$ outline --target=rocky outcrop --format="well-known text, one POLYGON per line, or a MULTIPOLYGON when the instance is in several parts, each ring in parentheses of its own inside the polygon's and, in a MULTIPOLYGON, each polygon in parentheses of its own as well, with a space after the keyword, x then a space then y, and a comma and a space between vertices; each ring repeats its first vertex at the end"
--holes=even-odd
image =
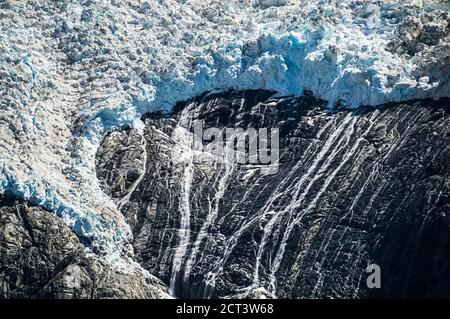
POLYGON ((137 266, 134 270, 130 265, 128 270, 117 269, 100 256, 88 251, 69 227, 57 216, 38 207, 31 207, 25 202, 20 202, 12 198, 4 197, 0 202, 0 298, 162 298, 168 296, 162 283, 140 271, 137 266))
POLYGON ((45 203, 47 209, 64 217, 82 221, 84 225, 73 230, 80 236, 89 237, 93 247, 113 252, 121 245, 125 255, 130 233, 111 199, 100 191, 95 179, 94 155, 100 141, 109 132, 141 124, 139 120, 144 113, 158 110, 171 111, 175 103, 212 90, 267 89, 298 96, 307 90, 335 105, 354 107, 420 98, 449 97, 449 77, 448 1, 440 0, 418 1, 341 1, 229 0, 225 2, 213 0, 122 1, 86 0, 65 0, 51 1, 7 0, 0 3, 0 193, 13 193, 18 197, 34 203, 45 203))
POLYGON ((292 298, 450 297, 450 198, 449 101, 420 101, 352 111, 345 110, 331 111, 325 108, 323 102, 307 96, 300 98, 271 98, 272 93, 265 91, 232 92, 205 95, 178 105, 172 115, 148 114, 145 118, 145 144, 130 130, 106 136, 97 155, 97 175, 106 192, 114 195, 133 231, 135 252, 140 263, 153 274, 162 279, 180 297, 269 297, 292 298), (195 119, 203 119, 205 127, 280 128, 280 162, 278 174, 261 175, 261 167, 228 162, 210 163, 192 163, 186 138, 195 119), (371 263, 382 267, 381 289, 368 289, 366 268, 371 263), (124 158, 141 159, 144 151, 147 159, 133 167, 124 158), (134 176, 124 184, 122 192, 117 191, 121 176, 134 176), (136 178, 135 167, 146 168, 136 178))
MULTIPOLYGON (((437 163, 437 177, 424 177, 426 191, 413 189, 415 198, 447 207, 441 162, 427 152, 441 154, 438 143, 447 139, 445 126, 433 119, 423 128, 413 121, 441 115, 415 111, 412 104, 398 105, 380 115, 369 130, 371 112, 347 116, 351 110, 328 114, 312 98, 271 100, 266 92, 205 97, 198 114, 181 105, 182 112, 173 112, 175 103, 211 91, 258 89, 277 91, 279 95, 302 96, 306 90, 328 101, 330 107, 354 108, 417 99, 450 97, 449 4, 446 0, 414 1, 358 1, 212 0, 121 1, 87 0, 60 0, 54 1, 0 0, 0 195, 17 197, 19 204, 0 205, 5 219, 20 205, 38 205, 55 215, 42 232, 63 221, 84 248, 97 254, 83 253, 102 265, 100 271, 122 282, 115 270, 119 266, 148 278, 144 271, 131 262, 134 247, 143 266, 164 280, 179 296, 335 296, 364 295, 354 289, 357 271, 351 277, 333 272, 341 264, 331 263, 332 275, 313 279, 313 273, 327 273, 325 263, 318 262, 321 272, 308 263, 322 226, 330 230, 328 222, 345 211, 334 207, 342 193, 333 193, 338 186, 357 198, 352 213, 370 191, 375 195, 367 204, 387 224, 378 213, 392 210, 391 206, 372 208, 380 201, 408 206, 406 178, 397 181, 398 168, 390 162, 398 154, 415 155, 406 143, 417 133, 419 163, 398 163, 414 177, 427 174, 429 163, 437 163), (192 154, 186 153, 185 132, 197 115, 205 117, 209 125, 281 126, 289 138, 284 140, 281 171, 275 176, 260 176, 258 168, 236 166, 224 161, 215 166, 188 164, 192 154), (341 171, 358 180, 351 186, 341 179, 341 171), (320 229, 296 241, 291 238, 305 233, 304 228, 320 229), (345 276, 339 287, 329 283, 333 276, 345 276), (316 207, 328 217, 308 218, 316 207), (287 111, 274 111, 273 106, 293 103, 287 111), (172 112, 170 117, 152 113, 157 111, 172 112), (144 132, 141 117, 148 113, 144 132), (273 185, 280 195, 268 194, 273 185), (375 134, 375 142, 367 142, 369 134, 375 134), (350 162, 358 173, 348 172, 350 162), (321 282, 312 290, 310 282, 317 281, 321 282), (97 154, 99 144, 109 134, 97 154), (373 184, 385 185, 378 190, 373 184), (296 261, 286 259, 298 255, 296 261), (110 133, 128 128, 126 132, 110 133)), ((40 274, 43 263, 54 269, 66 252, 43 250, 41 255, 56 254, 30 268, 40 274)), ((414 288, 428 296, 437 279, 430 278, 414 288)), ((0 265, 2 276, 9 276, 13 259, 5 258, 0 265)), ((446 267, 446 259, 431 262, 433 275, 446 267)), ((337 227, 353 228, 353 212, 349 227, 345 218, 334 221, 337 227)), ((26 241, 6 248, 5 253, 28 247, 26 241)), ((418 285, 418 275, 411 271, 407 281, 418 285)), ((419 217, 430 210, 415 204, 419 217)), ((404 247, 406 256, 423 256, 413 248, 414 253, 404 247)), ((362 235, 363 247, 377 246, 362 235)), ((367 253, 359 262, 381 257, 367 253)), ((36 287, 53 278, 53 270, 36 287)), ((15 276, 4 285, 15 287, 15 276)), ((11 288, 5 288, 5 296, 11 296, 11 288)), ((435 291, 444 295, 445 285, 435 291)), ((439 256, 444 245, 431 255, 439 256)), ((428 216, 424 225, 436 220, 428 216)), ((33 224, 33 232, 41 226, 33 224)), ((16 295, 29 296, 28 291, 16 295)))
POLYGON ((128 129, 120 132, 114 132, 110 133, 98 150, 97 155, 102 158, 102 161, 97 163, 97 174, 103 176, 101 181, 102 188, 106 190, 109 196, 116 200, 126 195, 128 190, 138 178, 144 168, 145 155, 143 147, 146 144, 144 138, 135 130, 128 129))

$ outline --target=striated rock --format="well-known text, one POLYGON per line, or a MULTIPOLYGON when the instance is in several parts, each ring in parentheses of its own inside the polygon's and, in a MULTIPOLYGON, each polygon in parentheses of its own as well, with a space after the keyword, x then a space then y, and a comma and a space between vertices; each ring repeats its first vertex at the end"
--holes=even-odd
MULTIPOLYGON (((178 105, 172 115, 149 114, 144 118, 147 160, 139 182, 121 203, 121 209, 133 229, 135 253, 140 263, 153 274, 162 279, 178 297, 268 297, 291 298, 450 297, 450 201, 449 100, 412 102, 371 109, 328 111, 323 102, 307 96, 300 98, 271 98, 272 93, 265 91, 232 92, 204 95, 178 105), (261 167, 230 162, 206 163, 193 163, 188 133, 195 119, 204 119, 204 127, 280 128, 280 164, 278 173, 270 175, 261 174, 261 167), (366 268, 371 264, 378 264, 382 271, 382 289, 368 289, 366 268)), ((127 170, 121 154, 131 154, 142 144, 138 139, 130 146, 130 131, 125 131, 105 138, 97 155, 98 177, 109 193, 117 185, 119 173, 127 170), (125 142, 112 149, 118 139, 125 142)))
MULTIPOLYGON (((405 156, 415 158, 406 144, 395 144, 399 138, 410 141, 404 130, 380 118, 373 149, 355 137, 371 122, 365 107, 417 99, 450 97, 450 71, 449 2, 445 0, 415 1, 354 0, 310 1, 261 0, 192 0, 138 1, 68 0, 49 1, 0 0, 0 193, 54 214, 55 221, 34 224, 30 229, 44 233, 62 220, 87 251, 83 256, 58 283, 59 287, 66 287, 75 275, 85 285, 97 270, 108 277, 118 296, 128 294, 127 277, 152 278, 133 261, 133 244, 143 265, 164 280, 180 296, 245 296, 255 289, 264 289, 272 296, 334 295, 343 296, 365 294, 353 289, 357 272, 338 287, 328 283, 332 275, 319 278, 326 281, 309 292, 312 270, 307 272, 312 236, 296 241, 280 238, 282 232, 288 237, 304 233, 305 229, 329 225, 313 218, 298 222, 295 209, 291 212, 289 194, 271 202, 269 188, 287 178, 280 191, 284 194, 294 175, 302 176, 312 169, 295 189, 302 197, 298 211, 322 203, 322 194, 331 199, 317 209, 327 216, 341 216, 343 211, 333 207, 341 193, 328 193, 340 182, 349 194, 359 193, 359 186, 390 202, 407 205, 409 200, 383 189, 373 189, 373 183, 384 184, 380 177, 371 175, 375 153, 388 156, 381 161, 394 191, 412 181, 402 175, 399 187, 392 180, 399 168, 384 163, 398 151, 386 153, 386 148, 406 147, 405 156), (356 123, 346 117, 348 110, 330 114, 314 105, 323 104, 311 99, 269 100, 268 93, 224 96, 206 103, 200 110, 209 125, 281 125, 284 133, 295 137, 284 141, 282 159, 285 166, 278 177, 260 176, 258 168, 232 166, 228 163, 188 165, 184 137, 194 114, 173 111, 176 103, 210 91, 218 92, 230 89, 276 90, 280 95, 301 96, 308 90, 327 101, 329 108, 361 108, 356 123), (364 179, 372 176, 367 185, 350 186, 338 173, 348 169, 345 163, 328 183, 326 176, 338 160, 369 171, 348 175, 364 179), (287 100, 295 106, 287 112, 260 110, 267 103, 283 105, 287 100), (342 145, 355 143, 360 159, 344 157, 342 145), (310 154, 333 159, 326 165, 301 151, 311 145, 310 154), (338 150, 318 148, 331 137, 338 150), (239 200, 250 186, 259 196, 239 200), (143 124, 142 115, 159 111, 173 116, 150 115, 143 124), (330 125, 318 138, 314 135, 326 122, 330 125), (243 111, 233 104, 248 101, 243 111), (298 255, 298 262, 286 259, 298 255)), ((437 181, 426 178, 424 188, 433 196, 443 189, 440 157, 430 157, 424 141, 431 140, 430 152, 441 152, 436 143, 446 140, 446 127, 433 120, 430 129, 436 130, 437 138, 408 119, 409 115, 422 119, 430 109, 425 101, 423 114, 411 109, 412 104, 397 105, 399 118, 387 111, 381 114, 418 131, 420 166, 413 173, 420 176, 430 162, 437 168, 437 181)), ((58 282, 51 274, 64 254, 59 252, 47 261, 34 256, 31 270, 40 286, 47 280, 58 282)), ((429 296, 435 277, 420 282, 412 269, 407 275, 415 290, 429 296)), ((440 262, 424 265, 439 274, 447 261, 440 257, 445 245, 432 253, 440 262)), ((428 199, 422 190, 413 196, 446 207, 446 196, 428 199)), ((2 205, 6 217, 17 204, 2 205)), ((14 246, 16 251, 28 246, 30 239, 14 246)), ((419 217, 428 209, 414 204, 419 217)), ((363 236, 365 247, 374 247, 373 242, 363 236)), ((378 207, 377 212, 392 211, 390 207, 378 207)), ((8 265, 13 259, 5 258, 0 266, 8 265)), ((445 285, 435 290, 445 295, 445 285)), ((18 257, 17 272, 24 261, 18 257)), ((16 296, 29 296, 28 292, 18 292, 16 296)), ((55 252, 37 251, 44 256, 55 252)), ((7 279, 7 287, 17 279, 7 279)), ((147 288, 136 293, 145 296, 147 288)))
POLYGON ((28 203, 15 200, 7 197, 2 199, 0 207, 0 298, 162 298, 167 297, 167 293, 162 283, 140 271, 138 267, 129 266, 128 271, 115 268, 102 257, 89 252, 83 245, 80 240, 61 219, 39 207, 29 207, 28 203))
POLYGON ((118 132, 113 132, 105 139, 105 143, 100 146, 97 152, 98 156, 102 158, 103 162, 97 164, 97 174, 105 177, 101 181, 103 189, 108 189, 108 195, 115 199, 125 196, 128 190, 138 178, 144 167, 145 155, 142 144, 145 143, 143 136, 136 130, 128 129, 129 130, 118 132))
MULTIPOLYGON (((250 89, 276 90, 282 94, 300 96, 306 89, 334 106, 341 105, 351 108, 412 99, 448 97, 450 90, 449 74, 448 1, 341 1, 231 0, 224 2, 213 0, 120 1, 76 0, 43 1, 7 0, 0 4, 0 193, 10 193, 36 204, 44 203, 46 208, 66 219, 82 221, 83 227, 70 226, 80 237, 89 237, 92 247, 112 253, 120 246, 128 254, 125 248, 131 239, 130 232, 112 200, 102 192, 95 178, 94 156, 100 140, 111 131, 140 126, 142 114, 159 110, 170 111, 176 103, 211 90, 250 89), (407 21, 420 21, 418 28, 407 21)), ((131 184, 135 174, 131 172, 125 184, 131 184)))

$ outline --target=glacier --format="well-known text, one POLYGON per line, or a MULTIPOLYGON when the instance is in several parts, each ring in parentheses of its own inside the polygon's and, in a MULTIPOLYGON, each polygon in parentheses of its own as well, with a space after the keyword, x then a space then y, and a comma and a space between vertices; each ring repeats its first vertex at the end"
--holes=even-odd
POLYGON ((330 108, 372 106, 415 99, 450 97, 450 44, 448 32, 450 6, 447 1, 358 1, 231 0, 226 2, 206 0, 129 1, 107 0, 40 1, 19 1, 0 3, 0 85, 1 90, 0 119, 0 194, 10 193, 41 206, 61 216, 87 246, 111 256, 132 254, 129 242, 132 233, 116 206, 100 188, 95 175, 95 153, 102 138, 109 132, 129 127, 142 128, 141 116, 150 111, 170 112, 176 103, 209 91, 260 89, 276 91, 279 96, 300 95, 307 91, 328 102, 330 108))

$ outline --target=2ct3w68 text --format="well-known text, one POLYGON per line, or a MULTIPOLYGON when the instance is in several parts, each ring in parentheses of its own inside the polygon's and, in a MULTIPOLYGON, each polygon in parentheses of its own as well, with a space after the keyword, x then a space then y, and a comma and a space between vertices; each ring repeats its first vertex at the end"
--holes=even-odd
POLYGON ((215 307, 210 305, 190 305, 186 303, 182 305, 177 306, 176 313, 181 315, 184 314, 189 315, 193 314, 200 315, 206 317, 211 314, 252 314, 273 314, 274 310, 274 305, 270 303, 221 303, 219 307, 215 307))

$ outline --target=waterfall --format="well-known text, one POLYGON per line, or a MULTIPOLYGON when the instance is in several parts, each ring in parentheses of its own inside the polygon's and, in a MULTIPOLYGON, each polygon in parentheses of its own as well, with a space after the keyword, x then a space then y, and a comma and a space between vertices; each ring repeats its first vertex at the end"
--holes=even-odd
POLYGON ((189 127, 192 116, 188 107, 183 110, 181 115, 180 122, 174 130, 172 137, 175 144, 175 148, 172 153, 172 160, 176 162, 180 161, 185 164, 182 180, 179 205, 180 221, 180 225, 178 231, 178 244, 173 257, 172 267, 170 279, 170 290, 172 294, 174 294, 178 277, 190 240, 191 199, 191 191, 193 178, 194 162, 194 155, 192 147, 193 136, 189 131, 189 127))

